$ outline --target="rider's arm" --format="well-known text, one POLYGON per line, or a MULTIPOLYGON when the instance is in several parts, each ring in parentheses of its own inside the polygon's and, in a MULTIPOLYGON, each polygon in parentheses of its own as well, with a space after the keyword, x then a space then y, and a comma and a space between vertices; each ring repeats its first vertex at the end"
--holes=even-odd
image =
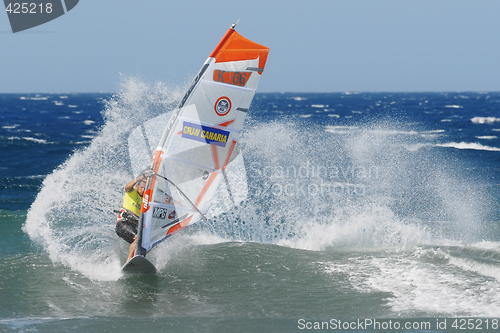
POLYGON ((133 189, 137 181, 138 180, 134 179, 132 180, 128 183, 125 186, 125 191, 127 192, 131 192, 133 189))

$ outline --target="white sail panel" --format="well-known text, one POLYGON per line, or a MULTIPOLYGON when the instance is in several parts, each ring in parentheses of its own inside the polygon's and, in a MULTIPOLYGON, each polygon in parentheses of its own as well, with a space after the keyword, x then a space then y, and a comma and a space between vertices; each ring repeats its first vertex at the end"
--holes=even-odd
POLYGON ((145 122, 139 126, 136 127, 130 134, 128 138, 128 149, 132 172, 133 175, 137 175, 147 168, 150 167, 153 154, 157 144, 161 138, 161 134, 172 114, 172 110, 145 122))

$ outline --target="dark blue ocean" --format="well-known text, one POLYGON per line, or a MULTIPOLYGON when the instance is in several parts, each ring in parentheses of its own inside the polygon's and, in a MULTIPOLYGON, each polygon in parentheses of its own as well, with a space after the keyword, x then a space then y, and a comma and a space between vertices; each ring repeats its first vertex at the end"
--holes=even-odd
POLYGON ((173 109, 183 89, 152 86, 131 78, 116 94, 0 94, 0 217, 0 332, 292 332, 313 331, 378 332, 436 332, 468 329, 499 330, 500 311, 500 93, 256 93, 239 143, 243 154, 248 185, 247 199, 237 208, 180 232, 153 250, 148 256, 158 269, 157 275, 124 276, 119 269, 125 260, 128 244, 114 235, 115 212, 121 203, 123 185, 134 177, 129 160, 128 136, 138 124, 173 109))

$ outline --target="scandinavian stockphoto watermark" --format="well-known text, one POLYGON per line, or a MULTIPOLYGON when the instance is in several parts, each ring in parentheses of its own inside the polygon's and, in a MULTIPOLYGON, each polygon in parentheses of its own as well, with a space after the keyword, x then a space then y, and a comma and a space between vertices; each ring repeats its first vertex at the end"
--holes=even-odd
POLYGON ((249 164, 247 171, 250 186, 254 186, 254 192, 256 196, 263 196, 272 195, 276 197, 284 196, 289 197, 298 196, 296 197, 333 196, 364 196, 367 192, 368 184, 380 176, 379 166, 367 165, 343 164, 318 165, 308 162, 301 165, 263 165, 257 161, 249 164))
POLYGON ((13 0, 3 0, 13 33, 26 30, 53 20, 63 15, 71 10, 78 4, 79 0, 47 0, 43 1, 37 0, 27 0, 23 1, 13 0))

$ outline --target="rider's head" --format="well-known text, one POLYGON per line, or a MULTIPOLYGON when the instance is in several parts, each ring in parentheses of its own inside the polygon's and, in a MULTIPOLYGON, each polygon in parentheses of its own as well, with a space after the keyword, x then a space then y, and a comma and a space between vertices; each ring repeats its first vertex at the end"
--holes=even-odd
POLYGON ((140 196, 142 196, 145 190, 147 178, 146 177, 142 177, 137 181, 135 186, 137 191, 140 196))

